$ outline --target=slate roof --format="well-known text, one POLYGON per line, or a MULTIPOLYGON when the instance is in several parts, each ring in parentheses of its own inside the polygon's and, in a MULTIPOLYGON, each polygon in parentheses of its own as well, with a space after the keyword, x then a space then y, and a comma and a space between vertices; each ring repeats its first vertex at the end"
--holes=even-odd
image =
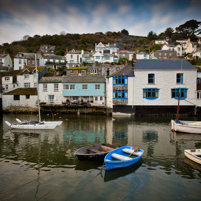
POLYGON ((134 72, 131 70, 131 66, 127 66, 123 68, 109 76, 112 77, 118 75, 123 75, 134 76, 134 72))
POLYGON ((0 58, 2 59, 6 57, 8 54, 0 54, 0 58))
POLYGON ((27 59, 35 59, 35 54, 36 56, 36 58, 39 59, 41 55, 36 53, 28 53, 20 52, 13 58, 27 59))
POLYGON ((182 70, 196 70, 196 68, 186 60, 184 59, 169 60, 165 59, 166 60, 137 60, 134 64, 134 71, 137 70, 182 70))
POLYGON ((99 76, 65 76, 61 77, 42 77, 40 81, 38 82, 41 83, 105 83, 105 77, 99 76))
POLYGON ((19 88, 17 89, 16 89, 7 93, 3 94, 6 95, 37 95, 37 88, 19 88))
POLYGON ((42 57, 45 59, 52 59, 65 60, 65 56, 55 55, 46 55, 42 57))
POLYGON ((154 52, 174 52, 176 51, 170 50, 157 50, 154 52))

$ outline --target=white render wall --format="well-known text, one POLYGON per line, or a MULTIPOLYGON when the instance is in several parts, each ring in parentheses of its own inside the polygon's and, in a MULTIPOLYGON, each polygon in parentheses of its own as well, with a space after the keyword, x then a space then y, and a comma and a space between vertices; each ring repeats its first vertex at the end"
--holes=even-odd
POLYGON ((33 108, 37 108, 38 106, 36 104, 37 99, 37 95, 30 95, 30 99, 26 99, 26 96, 24 95, 20 95, 20 100, 13 100, 14 95, 2 95, 2 107, 3 111, 5 109, 9 109, 13 107, 20 107, 25 108, 23 107, 33 108))
POLYGON ((28 88, 34 88, 34 86, 35 88, 34 83, 37 84, 36 74, 29 74, 29 78, 24 78, 24 74, 22 75, 18 75, 17 78, 18 84, 18 88, 24 88, 24 83, 30 83, 30 87, 28 88))
POLYGON ((197 74, 196 70, 182 70, 184 71, 176 70, 145 70, 147 71, 139 70, 135 70, 134 87, 134 105, 144 106, 155 105, 164 105, 177 106, 178 104, 178 100, 176 99, 171 98, 171 89, 174 88, 187 88, 187 98, 184 100, 180 100, 180 105, 184 105, 193 106, 196 102, 196 78, 197 74), (143 98, 143 88, 158 88, 159 90, 159 98, 155 99, 152 100, 143 98), (176 74, 179 73, 183 73, 183 84, 176 84, 176 74), (148 74, 149 74, 151 73, 155 74, 155 84, 148 84, 148 74))
POLYGON ((106 79, 106 106, 110 108, 114 107, 113 106, 113 78, 111 77, 107 78, 106 79))
POLYGON ((21 59, 21 63, 20 65, 19 62, 20 59, 18 58, 14 58, 14 70, 19 70, 24 68, 24 62, 27 66, 27 59, 21 59))
POLYGON ((128 104, 126 105, 134 105, 134 81, 135 77, 128 77, 128 104))
POLYGON ((63 85, 62 83, 58 83, 58 92, 55 92, 54 89, 54 83, 47 83, 47 92, 44 92, 43 89, 43 83, 39 83, 39 98, 40 102, 44 102, 43 101, 48 103, 49 99, 48 101, 48 95, 54 95, 54 102, 52 103, 57 104, 61 104, 66 101, 65 97, 62 96, 63 85))

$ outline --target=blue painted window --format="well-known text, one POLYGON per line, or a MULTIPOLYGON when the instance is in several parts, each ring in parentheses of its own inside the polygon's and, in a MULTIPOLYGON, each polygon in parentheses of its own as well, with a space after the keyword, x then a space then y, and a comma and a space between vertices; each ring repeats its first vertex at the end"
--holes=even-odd
POLYGON ((185 88, 179 88, 181 89, 177 88, 173 88, 175 89, 171 89, 171 98, 178 99, 179 95, 179 90, 180 92, 180 99, 186 99, 187 97, 187 89, 185 88))
POLYGON ((127 90, 114 90, 113 93, 113 99, 128 99, 128 94, 127 90))
POLYGON ((146 88, 148 89, 143 89, 143 98, 148 99, 157 99, 158 97, 158 91, 160 91, 156 88, 146 88))
POLYGON ((183 84, 183 73, 177 73, 177 77, 176 80, 177 84, 183 84))
POLYGON ((155 74, 148 74, 148 84, 155 84, 155 74))
POLYGON ((114 76, 113 79, 113 85, 127 85, 128 84, 128 80, 127 76, 123 75, 118 75, 120 76, 114 76))

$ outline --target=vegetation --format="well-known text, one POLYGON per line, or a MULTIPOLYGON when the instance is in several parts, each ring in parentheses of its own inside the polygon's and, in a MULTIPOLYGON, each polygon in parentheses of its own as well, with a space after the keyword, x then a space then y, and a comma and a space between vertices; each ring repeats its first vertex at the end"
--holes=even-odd
MULTIPOLYGON (((125 29, 118 32, 111 32, 109 31, 105 33, 99 32, 92 34, 70 34, 63 31, 58 35, 45 35, 41 36, 37 35, 30 37, 29 35, 25 35, 21 41, 15 41, 10 44, 6 43, 0 45, 0 53, 9 53, 12 59, 19 52, 31 52, 35 53, 39 51, 40 45, 52 45, 56 46, 56 55, 65 55, 66 51, 73 50, 71 49, 80 50, 84 50, 89 51, 95 49, 95 43, 103 42, 103 44, 110 43, 115 43, 119 46, 120 50, 142 51, 146 53, 161 48, 158 46, 154 45, 154 40, 159 39, 169 39, 169 43, 174 45, 178 39, 186 39, 190 37, 192 41, 197 41, 196 35, 201 34, 201 22, 194 20, 190 20, 185 23, 175 28, 175 33, 173 28, 169 27, 163 32, 158 35, 154 31, 150 31, 146 37, 129 35, 129 32, 125 29)), ((125 62, 124 60, 120 62, 125 62)))

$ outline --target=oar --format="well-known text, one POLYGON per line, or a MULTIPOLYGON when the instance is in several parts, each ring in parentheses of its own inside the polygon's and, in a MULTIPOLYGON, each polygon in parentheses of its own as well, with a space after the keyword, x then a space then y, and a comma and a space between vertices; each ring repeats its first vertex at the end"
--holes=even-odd
POLYGON ((135 148, 133 152, 127 157, 129 157, 135 152, 139 151, 139 150, 138 146, 137 148, 135 148))

